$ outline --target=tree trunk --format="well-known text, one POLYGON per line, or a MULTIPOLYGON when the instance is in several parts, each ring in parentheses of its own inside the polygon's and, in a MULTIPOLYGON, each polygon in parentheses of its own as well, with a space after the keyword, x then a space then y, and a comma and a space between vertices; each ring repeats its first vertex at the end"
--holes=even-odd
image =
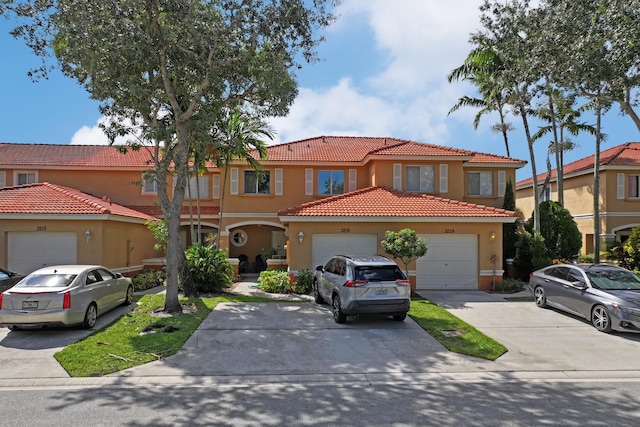
POLYGON ((601 132, 601 121, 602 109, 598 105, 596 115, 596 143, 594 161, 594 188, 593 192, 594 202, 593 208, 594 216, 594 263, 596 264, 600 263, 600 239, 601 229, 599 212, 600 214, 600 203, 599 196, 600 192, 599 185, 599 166, 600 158, 601 132))
POLYGON ((524 106, 520 106, 519 111, 522 119, 526 137, 527 139, 529 152, 531 163, 533 186, 534 208, 533 216, 534 222, 534 232, 540 232, 540 222, 539 209, 540 199, 538 191, 538 185, 537 170, 535 162, 535 155, 533 147, 533 141, 532 141, 526 113, 524 106))

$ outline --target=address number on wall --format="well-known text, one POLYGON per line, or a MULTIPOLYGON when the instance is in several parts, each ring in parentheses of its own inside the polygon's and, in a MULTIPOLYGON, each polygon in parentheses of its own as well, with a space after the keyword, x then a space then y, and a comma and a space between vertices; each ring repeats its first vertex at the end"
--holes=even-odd
POLYGON ((350 228, 342 228, 341 231, 341 233, 350 233, 350 228))
POLYGON ((447 234, 453 234, 455 233, 455 229, 444 229, 444 233, 447 234))

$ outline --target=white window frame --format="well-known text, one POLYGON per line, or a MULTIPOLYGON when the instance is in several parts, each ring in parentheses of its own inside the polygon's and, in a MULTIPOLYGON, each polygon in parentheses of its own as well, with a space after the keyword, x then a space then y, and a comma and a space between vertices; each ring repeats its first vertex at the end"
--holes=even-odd
POLYGON ((439 192, 442 193, 448 193, 448 164, 441 164, 439 167, 439 192))
POLYGON ((402 190, 402 164, 393 164, 393 189, 398 190, 402 190))
POLYGON ((467 190, 468 196, 487 197, 493 197, 494 191, 493 171, 468 171, 467 174, 467 190), (479 185, 478 194, 471 193, 470 188, 470 175, 478 173, 478 180, 479 185), (490 193, 483 193, 483 187, 482 182, 483 176, 490 176, 491 178, 490 193))
POLYGON ((617 179, 616 183, 617 185, 617 199, 620 200, 624 200, 625 198, 625 174, 623 173, 618 173, 616 177, 617 179))
POLYGON ((503 197, 505 196, 506 188, 506 171, 502 170, 498 170, 498 197, 503 197))
MULTIPOLYGON (((36 171, 15 171, 14 174, 14 186, 21 185, 26 185, 36 183, 38 183, 38 172, 36 171), (32 175, 34 176, 34 180, 32 182, 28 182, 24 184, 19 184, 19 179, 20 175, 28 175, 26 176, 32 175)), ((29 179, 26 180, 29 181, 29 179)))
POLYGON ((275 183, 274 190, 276 196, 282 196, 283 194, 283 169, 281 168, 276 168, 274 171, 274 179, 275 183))
MULTIPOLYGON (((209 193, 209 182, 208 175, 203 175, 196 177, 194 176, 190 178, 188 184, 190 188, 192 200, 196 200, 199 196, 200 200, 201 200, 210 198, 209 193), (198 193, 196 185, 199 185, 200 189, 199 194, 198 193)), ((184 200, 189 200, 189 188, 185 188, 184 200)))
POLYGON ((313 169, 311 168, 306 168, 305 171, 305 195, 310 196, 314 195, 313 190, 313 169))
MULTIPOLYGON (((329 173, 330 181, 330 186, 329 193, 321 193, 318 187, 318 195, 325 196, 329 196, 338 195, 346 193, 345 184, 345 178, 346 178, 344 170, 338 169, 323 169, 318 171, 319 176, 322 172, 329 173), (333 191, 334 174, 339 174, 342 173, 342 191, 341 193, 333 191)), ((320 183, 320 179, 318 179, 318 186, 320 183)))
POLYGON ((238 168, 232 167, 234 168, 230 168, 230 194, 233 195, 238 195, 239 189, 239 185, 238 180, 239 172, 238 168))
POLYGON ((349 169, 348 173, 349 175, 348 181, 349 181, 348 187, 349 191, 349 192, 354 191, 357 189, 357 170, 355 169, 349 169))
POLYGON ((266 195, 271 194, 272 189, 271 182, 271 173, 269 169, 265 170, 243 170, 243 194, 252 195, 266 195), (268 185, 268 193, 259 192, 260 184, 258 178, 263 174, 267 174, 269 178, 268 185), (256 179, 255 180, 255 191, 251 191, 247 192, 246 184, 246 179, 247 173, 251 173, 255 174, 256 179))
POLYGON ((145 178, 144 174, 143 173, 142 180, 142 185, 141 194, 157 194, 157 188, 158 188, 156 179, 151 177, 145 178), (152 188, 153 189, 148 189, 147 186, 151 186, 152 188))
POLYGON ((414 192, 427 193, 431 193, 435 192, 435 167, 432 165, 421 166, 413 165, 406 165, 405 190, 407 191, 414 192), (413 169, 418 169, 419 177, 419 189, 408 189, 409 181, 408 175, 410 167, 413 171, 413 169), (425 175, 424 171, 428 171, 427 170, 431 171, 431 180, 422 180, 425 175))
POLYGON ((213 175, 213 179, 212 198, 215 199, 220 199, 220 176, 219 174, 215 174, 213 175))

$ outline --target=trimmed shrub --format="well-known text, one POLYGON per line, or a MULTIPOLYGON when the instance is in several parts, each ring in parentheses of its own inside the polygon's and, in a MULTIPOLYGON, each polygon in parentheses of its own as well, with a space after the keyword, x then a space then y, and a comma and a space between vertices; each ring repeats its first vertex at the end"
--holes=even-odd
POLYGON ((531 251, 532 257, 533 271, 549 265, 553 262, 549 255, 549 251, 544 238, 541 233, 535 233, 532 238, 531 243, 531 251))
POLYGON ((164 270, 146 270, 131 277, 134 288, 137 291, 141 291, 153 288, 165 284, 165 274, 164 270))
POLYGON ((260 272, 257 288, 269 293, 284 293, 288 291, 290 286, 290 277, 287 271, 270 269, 260 272))
POLYGON ((313 274, 310 270, 306 269, 299 272, 295 278, 291 283, 291 288, 292 292, 299 294, 306 294, 310 293, 312 289, 313 278, 313 274))
POLYGON ((503 278, 502 283, 496 283, 494 290, 495 292, 508 293, 514 293, 523 290, 525 286, 525 282, 519 279, 511 278, 503 278))
POLYGON ((198 242, 188 249, 185 254, 194 284, 198 292, 219 292, 228 287, 233 283, 234 275, 234 270, 227 258, 224 250, 217 250, 214 246, 208 245, 204 245, 198 242))

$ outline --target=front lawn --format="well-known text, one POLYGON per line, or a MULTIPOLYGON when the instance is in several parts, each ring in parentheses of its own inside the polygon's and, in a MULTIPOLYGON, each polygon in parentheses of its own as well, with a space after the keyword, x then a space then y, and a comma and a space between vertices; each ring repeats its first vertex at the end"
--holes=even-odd
MULTIPOLYGON (((104 329, 99 331, 76 343, 72 344, 55 354, 55 357, 72 377, 82 377, 101 376, 170 356, 176 353, 219 302, 283 302, 270 299, 250 296, 228 295, 209 298, 184 298, 180 300, 184 310, 183 314, 166 316, 161 311, 164 304, 165 295, 151 294, 137 297, 138 306, 104 329)), ((494 360, 507 351, 506 348, 430 301, 425 299, 412 300, 409 316, 444 346, 451 351, 487 359, 494 360)))

